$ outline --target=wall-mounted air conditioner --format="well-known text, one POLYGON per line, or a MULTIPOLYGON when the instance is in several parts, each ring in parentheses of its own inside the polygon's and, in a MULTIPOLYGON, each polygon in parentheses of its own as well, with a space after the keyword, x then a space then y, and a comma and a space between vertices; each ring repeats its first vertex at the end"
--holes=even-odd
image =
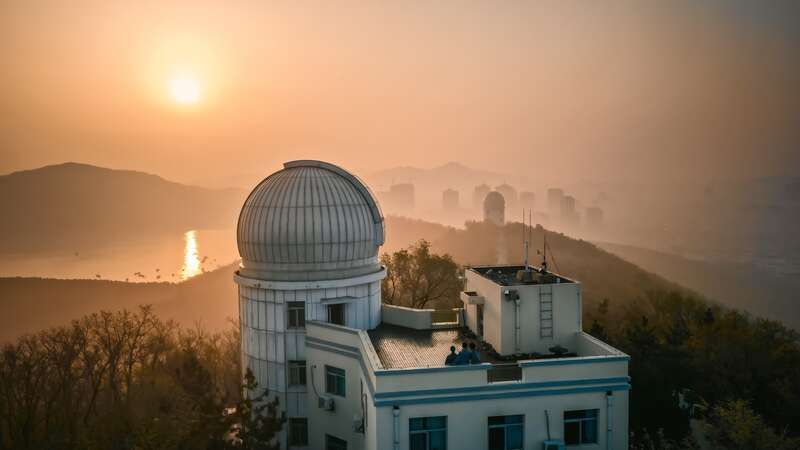
POLYGON ((565 447, 565 442, 562 440, 547 440, 543 442, 543 450, 565 450, 566 446, 565 447))
POLYGON ((358 414, 353 416, 353 421, 352 426, 353 432, 360 433, 364 434, 364 419, 362 415, 358 414))
POLYGON ((318 404, 319 408, 320 408, 327 411, 334 411, 335 409, 335 402, 333 398, 325 396, 326 397, 319 397, 318 400, 318 404))

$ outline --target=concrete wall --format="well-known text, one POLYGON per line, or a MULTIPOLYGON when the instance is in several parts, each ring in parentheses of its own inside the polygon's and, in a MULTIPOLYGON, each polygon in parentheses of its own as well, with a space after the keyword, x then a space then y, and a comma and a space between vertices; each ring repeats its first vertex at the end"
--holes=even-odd
MULTIPOLYGON (((524 449, 540 449, 543 441, 548 438, 545 411, 550 415, 550 438, 563 439, 563 411, 590 409, 598 409, 598 444, 569 448, 596 449, 628 449, 628 415, 627 411, 628 391, 613 391, 611 414, 608 414, 606 392, 594 392, 543 396, 539 396, 529 401, 500 399, 405 405, 399 405, 400 449, 409 449, 409 418, 421 417, 446 416, 448 425, 447 449, 475 449, 488 448, 488 416, 524 415, 524 449), (607 445, 607 428, 611 417, 611 446, 607 445)), ((376 450, 394 448, 392 405, 376 407, 379 424, 376 450)))
MULTIPOLYGON (((536 352, 544 354, 549 353, 549 348, 558 344, 570 351, 577 351, 574 341, 575 333, 581 330, 581 287, 579 283, 569 283, 538 285, 501 286, 475 272, 466 270, 466 290, 475 291, 485 297, 484 316, 484 339, 491 344, 500 354, 529 353, 536 352), (542 291, 552 291, 553 323, 553 338, 540 338, 540 295, 542 291), (520 295, 518 313, 513 301, 505 300, 504 290, 514 290, 520 295), (516 321, 515 314, 520 314, 519 345, 515 346, 516 321)), ((476 308, 467 308, 467 324, 475 324, 476 308)))
POLYGON ((389 305, 384 304, 381 308, 382 317, 381 319, 382 323, 392 324, 414 329, 431 329, 432 324, 431 315, 432 309, 417 309, 399 306, 389 305))
MULTIPOLYGON (((242 340, 241 354, 243 370, 252 370, 260 387, 269 389, 270 394, 279 397, 281 408, 290 417, 308 417, 308 401, 310 386, 288 386, 288 360, 308 360, 306 345, 306 329, 288 329, 288 302, 305 302, 305 321, 327 321, 327 306, 324 302, 333 299, 346 302, 345 321, 347 326, 360 329, 375 328, 380 322, 380 280, 386 273, 382 271, 369 276, 340 280, 328 280, 320 282, 271 282, 243 277, 237 275, 233 278, 239 286, 240 327, 242 340)), ((287 448, 285 428, 280 437, 282 447, 287 448)))

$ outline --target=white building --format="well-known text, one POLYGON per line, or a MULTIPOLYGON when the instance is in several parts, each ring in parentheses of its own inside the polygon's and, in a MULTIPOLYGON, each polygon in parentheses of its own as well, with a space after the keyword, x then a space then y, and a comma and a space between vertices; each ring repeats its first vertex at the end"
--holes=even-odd
POLYGON ((385 273, 376 258, 383 239, 383 221, 377 204, 364 183, 338 167, 317 161, 294 161, 262 182, 249 197, 241 213, 238 232, 242 266, 235 278, 240 288, 243 363, 254 371, 260 384, 278 397, 290 420, 280 442, 284 448, 392 450, 491 449, 540 449, 549 441, 553 448, 627 449, 629 379, 628 356, 581 331, 581 284, 564 277, 521 266, 474 267, 466 271, 466 289, 461 296, 465 308, 451 311, 419 310, 381 305, 379 284, 385 273), (481 363, 444 366, 449 347, 467 339, 479 343, 481 363))

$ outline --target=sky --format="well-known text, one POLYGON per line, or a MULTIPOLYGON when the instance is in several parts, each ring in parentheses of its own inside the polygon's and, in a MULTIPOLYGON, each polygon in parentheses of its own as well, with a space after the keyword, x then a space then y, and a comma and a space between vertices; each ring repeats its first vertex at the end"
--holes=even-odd
POLYGON ((792 1, 503 1, 306 2, 18 1, 0 2, 0 174, 68 161, 152 172, 177 181, 216 186, 239 185, 239 181, 276 170, 284 160, 308 158, 328 160, 364 173, 395 166, 431 167, 455 160, 474 167, 536 178, 680 182, 691 180, 800 175, 800 2, 792 1), (195 102, 182 103, 174 91, 176 82, 184 87, 195 102))

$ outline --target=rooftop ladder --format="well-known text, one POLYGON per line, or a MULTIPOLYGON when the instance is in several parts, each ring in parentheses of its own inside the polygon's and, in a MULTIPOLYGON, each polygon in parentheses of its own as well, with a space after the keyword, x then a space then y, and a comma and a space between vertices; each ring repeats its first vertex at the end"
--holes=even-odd
POLYGON ((553 338, 553 295, 552 286, 548 285, 541 285, 539 291, 539 299, 540 313, 539 317, 540 321, 540 338, 553 338))

